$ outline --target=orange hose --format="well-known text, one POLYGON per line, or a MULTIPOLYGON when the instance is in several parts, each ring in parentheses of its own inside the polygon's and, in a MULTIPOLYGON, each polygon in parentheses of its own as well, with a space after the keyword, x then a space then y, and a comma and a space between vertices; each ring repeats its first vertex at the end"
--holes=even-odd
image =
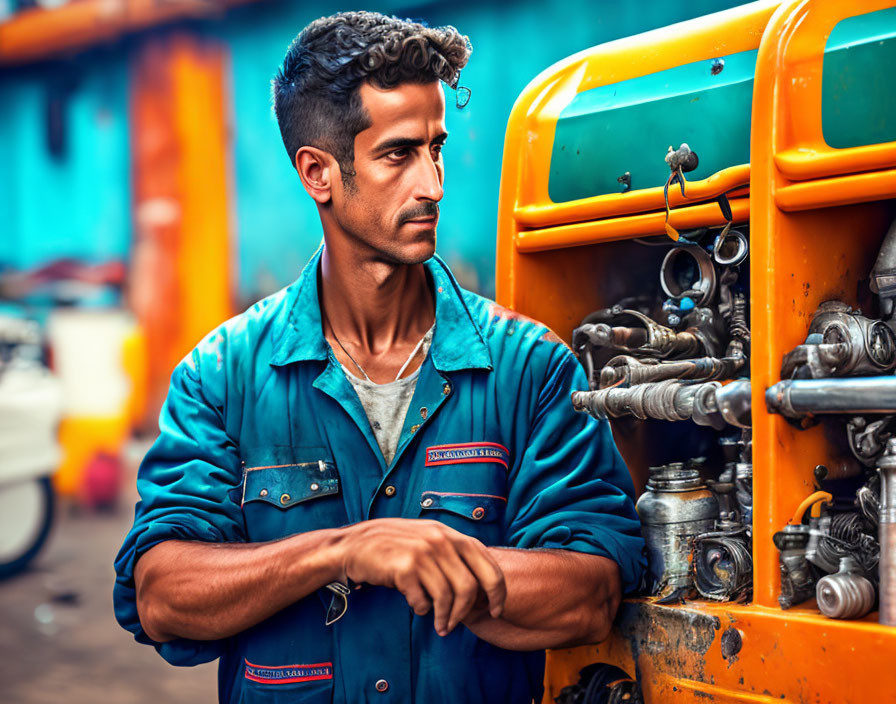
POLYGON ((817 491, 809 496, 800 503, 790 522, 791 525, 796 525, 802 522, 803 516, 806 510, 822 501, 829 503, 834 499, 830 493, 822 491, 817 491))

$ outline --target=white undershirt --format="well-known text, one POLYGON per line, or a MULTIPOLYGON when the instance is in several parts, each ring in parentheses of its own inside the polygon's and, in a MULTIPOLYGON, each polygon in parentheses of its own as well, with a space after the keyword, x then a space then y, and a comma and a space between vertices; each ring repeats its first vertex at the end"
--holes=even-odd
MULTIPOLYGON (((420 370, 419 368, 407 377, 386 384, 379 384, 357 377, 342 364, 343 371, 355 390, 360 400, 387 465, 391 465, 395 455, 406 415, 415 390, 420 370)), ((423 357, 427 355, 432 339, 433 327, 424 338, 422 349, 423 357)))

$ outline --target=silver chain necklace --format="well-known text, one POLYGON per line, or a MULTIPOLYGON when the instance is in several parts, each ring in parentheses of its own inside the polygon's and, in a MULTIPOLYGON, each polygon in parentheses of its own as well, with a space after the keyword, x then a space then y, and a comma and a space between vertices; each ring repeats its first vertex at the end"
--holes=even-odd
MULTIPOLYGON (((367 382, 374 383, 360 364, 358 363, 341 342, 335 332, 335 330, 330 322, 328 317, 326 317, 327 323, 331 333, 334 339, 342 350, 363 375, 367 382)), ((398 381, 408 366, 420 350, 432 328, 429 329, 419 341, 401 368, 393 381, 398 381)))

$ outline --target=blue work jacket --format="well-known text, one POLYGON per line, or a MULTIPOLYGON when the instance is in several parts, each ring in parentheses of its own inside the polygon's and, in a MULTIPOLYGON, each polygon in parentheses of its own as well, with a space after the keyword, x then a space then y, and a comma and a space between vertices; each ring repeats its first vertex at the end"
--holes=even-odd
POLYGON ((115 613, 121 624, 175 665, 193 665, 219 658, 220 702, 385 703, 389 702, 525 704, 542 697, 545 652, 511 652, 482 641, 462 625, 444 638, 435 633, 432 614, 417 617, 397 590, 366 585, 350 594, 344 618, 325 626, 330 593, 322 589, 234 637, 216 641, 178 640, 156 644, 142 630, 135 604, 134 565, 140 555, 161 541, 256 542, 378 518, 435 519, 492 546, 565 549, 609 557, 619 564, 624 590, 635 588, 643 569, 642 544, 630 477, 614 445, 608 425, 572 411, 570 392, 588 387, 584 373, 569 349, 547 328, 462 289, 437 256, 425 264, 434 293, 436 321, 432 345, 422 367, 393 462, 387 466, 360 401, 322 333, 318 288, 319 250, 296 282, 219 327, 204 339, 173 372, 169 393, 160 418, 160 434, 139 468, 136 518, 116 560, 115 613))

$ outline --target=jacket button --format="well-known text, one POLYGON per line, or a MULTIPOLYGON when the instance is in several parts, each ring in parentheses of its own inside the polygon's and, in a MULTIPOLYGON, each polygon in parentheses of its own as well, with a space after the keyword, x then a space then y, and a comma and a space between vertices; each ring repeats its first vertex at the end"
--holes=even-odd
POLYGON ((389 689, 389 685, 387 681, 383 679, 381 679, 376 682, 375 687, 378 692, 385 692, 389 689))
POLYGON ((472 516, 475 520, 479 520, 483 518, 485 514, 485 509, 482 507, 476 507, 472 512, 472 516))
POLYGON ((443 386, 442 394, 446 396, 450 394, 451 389, 450 384, 446 383, 443 386))
POLYGON ((421 506, 425 508, 431 507, 433 503, 433 499, 428 497, 421 502, 421 506))
POLYGON ((321 488, 319 484, 315 482, 310 485, 311 492, 312 491, 317 491, 321 488))
POLYGON ((259 493, 260 497, 264 497, 268 496, 268 492, 269 493, 267 489, 261 489, 259 493))
POLYGON ((395 495, 396 493, 396 489, 394 486, 390 485, 385 487, 384 492, 387 497, 391 497, 395 495))
POLYGON ((285 504, 290 501, 291 497, 288 493, 285 493, 281 495, 280 500, 281 504, 285 504))
POLYGON ((426 419, 428 414, 428 410, 425 406, 420 409, 420 414, 422 418, 422 419, 426 419))

